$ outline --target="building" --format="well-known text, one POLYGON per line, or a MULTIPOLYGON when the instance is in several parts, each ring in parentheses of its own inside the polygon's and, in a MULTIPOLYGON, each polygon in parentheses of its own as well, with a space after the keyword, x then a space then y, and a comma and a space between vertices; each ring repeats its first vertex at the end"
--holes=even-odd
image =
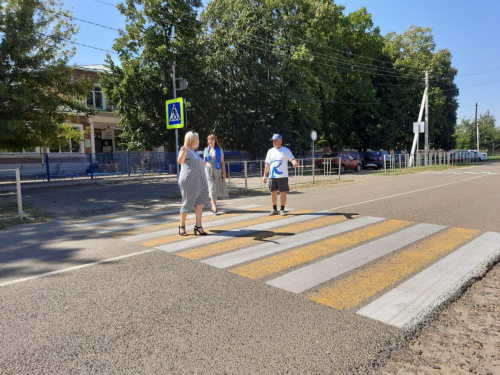
POLYGON ((94 81, 94 88, 86 97, 82 99, 86 107, 95 109, 96 113, 92 116, 70 116, 70 121, 72 125, 84 135, 84 141, 80 142, 69 141, 68 146, 64 147, 54 152, 77 152, 89 154, 102 153, 110 153, 120 151, 124 149, 121 145, 121 135, 123 131, 118 124, 119 118, 112 112, 116 109, 107 99, 99 82, 99 74, 108 71, 106 67, 102 65, 83 65, 75 67, 73 79, 89 78, 94 81))

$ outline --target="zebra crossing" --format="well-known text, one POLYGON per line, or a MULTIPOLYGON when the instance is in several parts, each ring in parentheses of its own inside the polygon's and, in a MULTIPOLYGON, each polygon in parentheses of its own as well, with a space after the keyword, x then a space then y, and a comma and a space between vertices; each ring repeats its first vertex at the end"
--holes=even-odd
MULTIPOLYGON (((500 259, 500 233, 490 232, 371 216, 340 214, 332 211, 290 210, 287 216, 268 216, 267 208, 257 205, 227 206, 222 215, 204 214, 203 226, 210 236, 196 236, 190 233, 185 238, 178 235, 178 210, 167 210, 143 214, 117 216, 71 223, 77 227, 88 229, 153 248, 232 273, 295 294, 299 294, 310 300, 337 310, 346 310, 403 329, 410 328, 418 324, 443 303, 454 296, 475 278, 483 275, 491 264, 500 259)), ((194 217, 189 215, 186 225, 194 225, 194 217)))

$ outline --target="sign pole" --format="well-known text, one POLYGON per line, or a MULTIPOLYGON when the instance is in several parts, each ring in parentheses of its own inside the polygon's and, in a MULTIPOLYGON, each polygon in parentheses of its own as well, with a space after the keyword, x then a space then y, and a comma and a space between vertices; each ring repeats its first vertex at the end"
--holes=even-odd
MULTIPOLYGON (((175 132, 176 152, 176 160, 175 162, 176 166, 176 170, 177 180, 179 177, 179 165, 177 159, 178 161, 179 154, 178 156, 179 151, 178 134, 178 130, 176 127, 175 132)), ((173 89, 173 98, 176 99, 176 88, 175 69, 175 61, 172 67, 173 89)))
POLYGON ((311 133, 312 145, 312 179, 314 185, 315 179, 315 142, 317 139, 317 133, 314 129, 311 133))

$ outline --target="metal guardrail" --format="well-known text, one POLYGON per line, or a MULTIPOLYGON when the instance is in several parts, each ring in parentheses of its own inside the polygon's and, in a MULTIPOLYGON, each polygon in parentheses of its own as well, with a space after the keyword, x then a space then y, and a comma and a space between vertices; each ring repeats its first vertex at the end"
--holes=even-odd
MULTIPOLYGON (((176 171, 175 165, 176 161, 169 153, 135 152, 122 152, 111 154, 54 154, 25 156, 23 155, 0 157, 0 165, 9 170, 20 169, 21 180, 42 180, 69 179, 73 180, 84 179, 127 177, 164 174, 175 175, 176 171)), ((290 184, 312 183, 334 179, 341 179, 342 171, 342 159, 337 158, 298 158, 299 167, 294 168, 289 164, 290 184)), ((414 166, 409 165, 410 154, 396 154, 383 161, 385 173, 411 168, 431 167, 441 165, 447 165, 468 164, 472 162, 471 153, 459 150, 451 152, 430 152, 426 167, 424 153, 414 154, 414 166)), ((255 160, 235 160, 227 157, 226 163, 226 174, 229 186, 247 189, 262 188, 262 174, 265 168, 265 163, 263 159, 255 160), (234 183, 238 179, 238 184, 234 183)), ((0 179, 5 177, 0 168, 0 179)))

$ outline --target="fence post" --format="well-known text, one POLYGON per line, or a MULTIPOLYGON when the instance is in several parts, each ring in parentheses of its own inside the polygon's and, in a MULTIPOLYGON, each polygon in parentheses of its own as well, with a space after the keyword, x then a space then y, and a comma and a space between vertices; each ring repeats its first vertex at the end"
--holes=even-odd
POLYGON ((18 212, 21 218, 22 220, 23 218, 22 201, 21 188, 20 173, 20 169, 18 168, 16 168, 16 180, 17 198, 18 208, 18 212))
POLYGON ((93 163, 92 154, 93 153, 89 154, 89 165, 90 165, 89 169, 91 177, 92 180, 94 178, 93 171, 93 163))
POLYGON ((248 163, 246 159, 243 163, 244 169, 244 174, 245 186, 245 190, 249 189, 248 188, 248 178, 247 167, 247 163, 248 163))
POLYGON ((48 154, 49 153, 45 154, 46 167, 47 175, 47 181, 50 182, 50 173, 49 162, 49 158, 48 154))
POLYGON ((127 151, 127 171, 129 178, 131 174, 130 171, 130 151, 127 151))
POLYGON ((228 165, 227 166, 228 172, 227 170, 228 180, 228 188, 232 187, 231 186, 231 181, 230 166, 230 162, 224 164, 228 165))

